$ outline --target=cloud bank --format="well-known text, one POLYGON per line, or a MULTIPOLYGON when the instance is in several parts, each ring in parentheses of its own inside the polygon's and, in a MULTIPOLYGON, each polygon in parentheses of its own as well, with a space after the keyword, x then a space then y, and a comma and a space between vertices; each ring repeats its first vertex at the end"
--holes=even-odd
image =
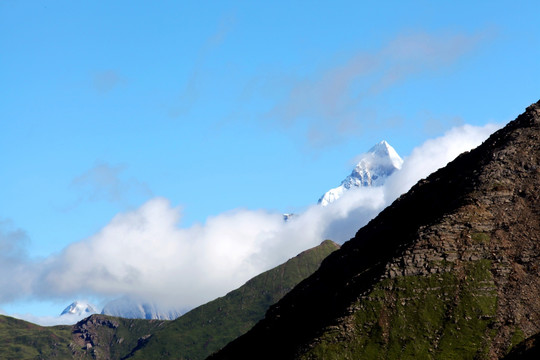
POLYGON ((317 245, 326 238, 342 243, 352 237, 356 231, 420 179, 448 163, 460 153, 478 145, 498 127, 491 125, 476 127, 466 125, 452 130, 439 138, 427 141, 405 158, 402 170, 393 174, 382 187, 360 189, 348 192, 342 198, 326 207, 314 205, 284 223, 282 214, 259 210, 238 209, 208 218, 204 224, 197 224, 187 228, 180 228, 181 210, 164 198, 153 198, 137 209, 118 214, 106 226, 93 236, 69 245, 60 253, 43 260, 32 261, 9 245, 25 237, 16 231, 0 233, 0 248, 8 250, 0 252, 3 276, 0 282, 0 303, 28 297, 45 299, 60 298, 72 299, 84 296, 111 298, 126 295, 140 298, 167 306, 188 309, 227 293, 257 274, 281 263, 310 247, 317 245))

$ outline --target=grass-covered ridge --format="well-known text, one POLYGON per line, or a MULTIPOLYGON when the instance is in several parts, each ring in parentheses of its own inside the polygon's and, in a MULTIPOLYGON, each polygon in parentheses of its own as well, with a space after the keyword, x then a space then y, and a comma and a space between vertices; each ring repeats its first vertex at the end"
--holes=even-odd
POLYGON ((353 313, 342 326, 329 330, 319 338, 314 347, 304 354, 303 359, 449 359, 486 359, 489 351, 488 345, 495 334, 492 328, 497 309, 497 294, 491 271, 491 263, 488 259, 467 263, 461 271, 453 271, 425 276, 401 276, 379 282, 369 294, 360 298, 353 308, 353 313))
POLYGON ((340 247, 336 244, 328 240, 316 247, 305 251, 289 261, 250 280, 246 284, 224 296, 197 308, 174 321, 126 319, 102 315, 93 315, 72 326, 44 327, 10 317, 0 315, 0 359, 13 360, 41 359, 54 360, 75 359, 80 360, 91 359, 203 359, 208 355, 247 331, 259 320, 263 317, 268 307, 276 302, 301 281, 310 275, 318 268, 325 257, 340 247))
POLYGON ((160 326, 166 322, 155 320, 124 319, 101 315, 94 315, 72 326, 68 325, 45 327, 10 317, 0 315, 0 359, 7 360, 44 359, 48 360, 81 359, 121 359, 127 356, 160 326))
POLYGON ((22 320, 0 315, 0 358, 6 360, 39 359, 72 359, 69 347, 71 336, 71 326, 42 327, 22 320))
POLYGON ((250 280, 246 284, 222 297, 197 308, 169 323, 156 333, 143 348, 135 353, 132 359, 188 359, 192 360, 203 359, 229 342, 246 332, 258 321, 263 318, 266 310, 280 299, 295 286, 318 269, 322 260, 339 247, 335 242, 327 240, 318 246, 307 250, 283 264, 259 275, 250 280))

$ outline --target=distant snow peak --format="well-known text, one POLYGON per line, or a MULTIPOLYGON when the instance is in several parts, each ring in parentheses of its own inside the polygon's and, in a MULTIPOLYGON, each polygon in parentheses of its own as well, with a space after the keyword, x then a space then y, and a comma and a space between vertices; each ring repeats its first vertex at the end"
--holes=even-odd
POLYGON ((164 307, 154 303, 135 298, 125 296, 111 301, 106 304, 101 314, 133 319, 150 319, 173 320, 182 315, 182 311, 175 308, 164 307))
POLYGON ((93 305, 83 301, 76 301, 72 303, 61 312, 60 316, 71 316, 71 315, 79 317, 82 316, 84 317, 89 316, 98 312, 93 305))
POLYGON ((345 178, 341 183, 341 185, 328 191, 319 199, 318 203, 322 206, 326 206, 340 198, 346 191, 352 188, 378 186, 383 185, 386 179, 395 171, 401 169, 403 161, 392 146, 391 146, 384 140, 375 145, 367 152, 361 155, 358 162, 350 175, 345 178))

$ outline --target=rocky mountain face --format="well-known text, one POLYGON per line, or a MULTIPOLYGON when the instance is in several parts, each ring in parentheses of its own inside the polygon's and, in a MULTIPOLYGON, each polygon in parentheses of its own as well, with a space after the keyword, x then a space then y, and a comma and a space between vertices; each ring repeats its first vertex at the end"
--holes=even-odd
POLYGON ((534 345, 540 326, 540 102, 530 106, 525 113, 494 134, 479 147, 462 155, 414 186, 357 233, 354 237, 326 259, 317 272, 301 283, 268 311, 265 318, 246 334, 231 343, 208 359, 502 359, 513 348, 524 348, 530 354, 535 354, 521 342, 525 339, 534 345))
POLYGON ((322 196, 318 202, 321 206, 326 206, 340 198, 345 192, 351 189, 361 187, 379 186, 383 184, 387 177, 391 175, 394 171, 401 169, 403 161, 392 146, 383 140, 371 148, 368 152, 361 155, 360 159, 353 170, 350 175, 345 178, 338 187, 331 189, 322 196))
POLYGON ((131 353, 146 343, 153 333, 166 324, 166 321, 158 320, 150 320, 117 318, 103 315, 96 314, 83 320, 76 324, 71 328, 71 336, 69 347, 72 359, 105 359, 109 360, 116 359, 124 359, 130 356, 131 353))

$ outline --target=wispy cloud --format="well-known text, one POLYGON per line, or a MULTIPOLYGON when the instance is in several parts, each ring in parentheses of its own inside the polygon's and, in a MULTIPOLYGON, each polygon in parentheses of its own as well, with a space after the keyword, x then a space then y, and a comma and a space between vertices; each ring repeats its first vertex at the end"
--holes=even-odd
POLYGON ((176 118, 189 112, 199 98, 200 89, 202 81, 203 68, 207 59, 215 49, 219 47, 225 40, 227 36, 233 28, 236 21, 234 15, 227 15, 222 17, 215 32, 207 38, 200 48, 194 65, 189 77, 176 101, 169 109, 169 116, 176 118))
POLYGON ((469 34, 460 33, 434 34, 423 32, 416 32, 400 35, 375 51, 357 53, 346 61, 332 68, 328 68, 303 78, 297 78, 289 88, 287 96, 270 110, 267 116, 285 127, 301 123, 307 123, 306 138, 311 145, 320 146, 335 142, 349 135, 373 126, 373 110, 368 103, 373 103, 382 93, 416 75, 445 68, 474 51, 488 36, 488 32, 469 34))
MULTIPOLYGON (((196 224, 188 228, 179 227, 181 212, 164 198, 153 198, 137 209, 118 214, 106 226, 93 236, 71 244, 60 253, 38 262, 33 262, 23 256, 13 256, 10 263, 1 262, 3 276, 0 282, 0 301, 4 302, 26 296, 46 299, 90 297, 112 298, 123 295, 146 299, 150 302, 183 309, 192 307, 222 295, 239 286, 250 278, 329 238, 342 243, 354 235, 356 231, 420 179, 449 162, 460 153, 478 145, 494 130, 496 126, 475 127, 466 125, 453 129, 443 136, 426 142, 405 159, 402 169, 391 176, 383 187, 362 189, 347 192, 344 197, 326 207, 314 205, 285 223, 279 213, 238 209, 208 218, 205 224, 196 224)), ((17 231, 3 232, 2 241, 25 238, 17 231)))
POLYGON ((131 197, 136 196, 151 197, 152 193, 148 185, 134 178, 124 178, 123 173, 126 169, 125 165, 114 166, 106 163, 98 163, 89 170, 73 179, 70 186, 75 189, 79 195, 76 205, 84 201, 106 201, 119 204, 123 206, 127 206, 131 205, 131 197))
POLYGON ((107 93, 111 91, 118 86, 126 83, 128 81, 115 70, 104 70, 97 72, 93 75, 93 85, 96 91, 100 93, 107 93))

